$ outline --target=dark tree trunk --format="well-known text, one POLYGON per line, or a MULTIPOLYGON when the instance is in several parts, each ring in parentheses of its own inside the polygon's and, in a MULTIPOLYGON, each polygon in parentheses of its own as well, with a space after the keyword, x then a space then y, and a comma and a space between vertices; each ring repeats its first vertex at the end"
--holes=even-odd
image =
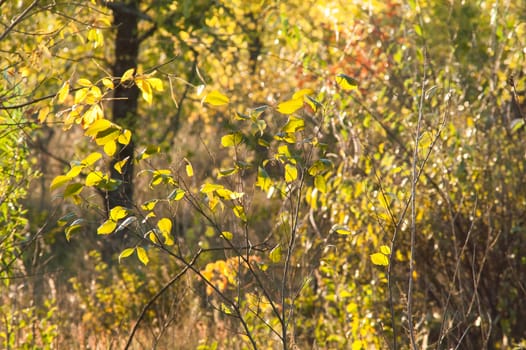
MULTIPOLYGON (((138 28, 139 0, 128 0, 117 4, 109 5, 113 12, 114 21, 117 31, 115 42, 115 60, 113 68, 113 76, 119 78, 129 69, 137 68, 137 64, 140 40, 139 39, 138 28)), ((111 177, 123 182, 117 190, 108 192, 106 206, 107 212, 116 206, 132 207, 134 188, 133 184, 134 168, 134 142, 132 137, 132 142, 118 150, 111 163, 111 177), (114 164, 129 157, 127 162, 123 168, 121 174, 114 169, 114 164)), ((124 84, 115 88, 114 95, 112 118, 115 123, 130 130, 134 135, 137 119, 137 110, 139 91, 137 87, 133 84, 128 85, 124 84)))

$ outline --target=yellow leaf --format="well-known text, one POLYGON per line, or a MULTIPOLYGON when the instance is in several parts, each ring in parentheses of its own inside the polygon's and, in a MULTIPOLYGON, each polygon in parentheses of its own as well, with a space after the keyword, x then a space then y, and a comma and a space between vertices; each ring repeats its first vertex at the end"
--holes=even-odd
POLYGON ((104 151, 107 155, 111 157, 112 156, 116 153, 117 147, 117 145, 115 141, 109 141, 105 143, 103 147, 104 151))
POLYGON ((82 164, 85 166, 90 166, 92 165, 100 159, 102 158, 102 157, 101 153, 97 152, 93 152, 81 161, 81 165, 82 164))
POLYGON ((146 80, 151 86, 154 90, 158 91, 162 91, 164 90, 162 80, 158 78, 147 78, 146 80))
POLYGON ((151 105, 153 101, 153 96, 151 86, 146 80, 142 78, 139 78, 135 80, 135 82, 137 86, 140 90, 142 94, 142 96, 147 102, 147 103, 151 105))
POLYGON ((60 175, 56 177, 55 177, 52 182, 50 186, 50 190, 52 191, 64 185, 69 182, 72 178, 68 176, 64 175, 60 175))
POLYGON ((94 104, 89 108, 83 116, 82 118, 82 122, 83 126, 85 129, 89 127, 97 120, 103 119, 103 112, 99 104, 94 104))
POLYGON ((303 89, 294 93, 293 97, 292 95, 292 100, 301 98, 307 95, 312 95, 314 92, 314 90, 310 89, 303 89))
POLYGON ((390 255, 391 251, 390 247, 386 246, 387 245, 382 245, 380 248, 380 252, 385 255, 387 256, 390 255))
POLYGON ((200 189, 200 192, 205 194, 208 193, 216 191, 219 189, 223 189, 225 187, 222 185, 215 184, 205 183, 207 184, 203 184, 200 189))
POLYGON ((385 255, 381 253, 375 253, 370 256, 373 264, 383 266, 388 266, 389 262, 388 257, 385 255))
POLYGON ((225 135, 221 138, 221 143, 223 147, 234 147, 238 145, 242 142, 243 138, 242 134, 238 132, 234 133, 233 133, 225 135))
POLYGON ((125 248, 120 254, 118 258, 120 264, 120 260, 123 258, 129 257, 135 250, 135 248, 125 248))
POLYGON ((145 210, 150 211, 154 209, 158 201, 159 200, 149 200, 141 205, 141 209, 145 210))
POLYGON ((232 240, 233 236, 232 232, 228 231, 223 231, 222 233, 221 231, 221 235, 224 239, 228 240, 232 240))
POLYGON ((355 79, 347 75, 343 74, 338 74, 336 77, 336 81, 338 85, 342 89, 347 91, 351 90, 356 89, 358 85, 358 81, 355 79))
POLYGON ((100 182, 104 180, 104 176, 102 172, 98 171, 94 171, 90 173, 89 173, 86 178, 85 183, 86 186, 95 186, 99 184, 100 182))
POLYGON ((84 87, 91 87, 93 85, 91 81, 87 79, 81 78, 77 80, 77 84, 84 87))
POLYGON ((140 261, 145 265, 147 265, 149 261, 149 259, 146 252, 144 248, 140 247, 137 247, 136 252, 137 250, 137 255, 140 261))
POLYGON ((291 164, 286 164, 285 167, 285 180, 288 184, 289 183, 297 179, 298 173, 296 166, 295 166, 291 164))
POLYGON ((279 113, 286 114, 291 114, 303 107, 303 98, 299 97, 301 98, 292 99, 278 104, 277 110, 279 113))
POLYGON ((71 179, 75 177, 80 174, 80 173, 84 168, 85 166, 82 164, 78 165, 76 165, 71 168, 65 176, 71 178, 71 179))
POLYGON ((63 103, 67 97, 68 96, 70 84, 69 81, 65 81, 57 94, 57 102, 59 103, 63 103))
POLYGON ((113 208, 110 211, 109 215, 111 220, 116 221, 117 221, 125 217, 128 213, 127 209, 121 206, 117 206, 113 208))
POLYGON ((247 219, 243 206, 239 205, 237 205, 233 207, 233 210, 234 214, 244 222, 247 222, 247 219))
POLYGON ((185 161, 187 162, 186 168, 185 168, 187 176, 189 177, 193 177, 194 173, 193 168, 190 162, 189 161, 185 161))
POLYGON ((46 120, 50 110, 49 106, 44 106, 46 107, 41 108, 38 115, 38 120, 40 123, 44 123, 46 120))
POLYGON ((108 89, 114 90, 112 89, 114 89, 114 85, 113 81, 109 78, 103 78, 102 80, 102 84, 108 89))
POLYGON ((122 174, 122 167, 125 165, 129 158, 129 156, 124 159, 116 163, 115 162, 114 169, 120 174, 122 174))
POLYGON ((314 179, 314 183, 315 187, 318 191, 322 193, 326 193, 327 191, 326 181, 323 175, 316 175, 314 179))
POLYGON ((114 221, 110 220, 106 220, 103 224, 99 226, 97 230, 97 234, 101 235, 110 234, 114 231, 117 225, 118 224, 114 221))
POLYGON ((127 145, 130 143, 132 134, 130 133, 132 132, 127 129, 126 129, 122 131, 118 138, 118 142, 123 145, 127 145))
POLYGON ((230 100, 227 96, 215 90, 205 96, 202 102, 207 103, 214 106, 220 106, 228 104, 230 100))
POLYGON ((282 256, 282 252, 281 245, 279 244, 276 246, 270 251, 269 256, 270 260, 274 263, 278 263, 281 260, 282 256))
POLYGON ((162 218, 158 223, 157 225, 159 229, 165 240, 165 245, 170 246, 174 244, 171 233, 172 225, 172 221, 168 218, 162 218))
POLYGON ((148 232, 148 237, 154 244, 158 244, 159 242, 156 235, 153 230, 152 230, 148 232))
POLYGON ((79 104, 84 102, 84 100, 88 94, 89 90, 88 88, 83 88, 81 89, 76 91, 75 93, 74 102, 75 104, 79 104))
POLYGON ((87 128, 84 135, 94 137, 101 131, 109 129, 109 128, 114 126, 115 125, 108 120, 106 119, 99 119, 95 121, 87 128))
POLYGON ((133 79, 133 75, 135 71, 135 69, 134 68, 130 68, 125 72, 121 78, 121 83, 128 81, 133 79))

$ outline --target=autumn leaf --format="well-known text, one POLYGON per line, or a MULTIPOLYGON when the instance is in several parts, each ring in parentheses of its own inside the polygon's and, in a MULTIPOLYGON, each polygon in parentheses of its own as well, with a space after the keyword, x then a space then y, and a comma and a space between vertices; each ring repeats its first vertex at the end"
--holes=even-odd
POLYGON ((215 90, 208 94, 203 98, 202 103, 207 103, 214 106, 220 106, 228 104, 230 100, 227 96, 215 90))

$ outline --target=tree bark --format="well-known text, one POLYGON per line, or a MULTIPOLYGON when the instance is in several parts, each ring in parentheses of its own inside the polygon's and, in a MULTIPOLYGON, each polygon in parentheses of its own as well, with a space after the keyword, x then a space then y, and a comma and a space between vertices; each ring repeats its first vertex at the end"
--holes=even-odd
MULTIPOLYGON (((137 68, 138 55, 140 42, 138 28, 139 0, 128 0, 117 4, 109 5, 113 12, 114 24, 117 29, 115 41, 115 61, 113 67, 113 76, 117 78, 122 76, 127 69, 137 68)), ((111 177, 123 181, 117 190, 108 192, 106 206, 107 212, 116 206, 132 207, 133 199, 134 153, 135 147, 133 137, 129 145, 119 148, 110 165, 111 177), (127 158, 129 159, 122 168, 122 174, 113 169, 116 163, 127 158)), ((130 86, 119 84, 114 91, 114 98, 112 112, 113 121, 117 124, 130 130, 134 136, 137 122, 137 111, 139 92, 138 88, 133 84, 130 86)))

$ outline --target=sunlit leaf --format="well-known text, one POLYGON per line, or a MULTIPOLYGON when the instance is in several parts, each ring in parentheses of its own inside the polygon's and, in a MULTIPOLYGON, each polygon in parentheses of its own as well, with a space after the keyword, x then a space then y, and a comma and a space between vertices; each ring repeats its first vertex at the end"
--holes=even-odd
POLYGON ((115 206, 115 207, 111 209, 109 215, 111 220, 112 219, 113 221, 117 221, 125 217, 128 213, 127 209, 121 206, 115 206))
POLYGON ((227 96, 215 90, 205 96, 203 100, 203 103, 207 103, 214 106, 220 106, 228 104, 230 100, 227 96))
POLYGON ((291 114, 303 107, 303 98, 301 97, 302 98, 298 98, 286 101, 279 104, 278 103, 277 111, 283 114, 291 114))
POLYGON ((151 87, 157 91, 163 91, 164 89, 162 80, 158 78, 147 78, 146 80, 151 86, 151 87))
POLYGON ((133 254, 133 253, 135 250, 135 248, 126 248, 120 253, 118 258, 119 264, 122 258, 124 258, 128 257, 133 254))
POLYGON ((172 223, 170 219, 168 218, 161 218, 156 226, 160 229, 159 230, 165 239, 165 243, 168 247, 169 246, 173 245, 174 243, 171 232, 172 228, 172 223))
POLYGON ((222 237, 227 240, 232 240, 233 236, 233 233, 229 231, 222 231, 221 234, 222 237))
POLYGON ((308 89, 302 89, 294 93, 292 97, 293 100, 301 98, 307 95, 311 95, 315 92, 314 91, 313 89, 306 88, 308 89))
POLYGON ((223 189, 225 187, 222 185, 206 183, 201 186, 200 191, 202 193, 208 193, 213 192, 219 189, 223 189))
POLYGON ((237 205, 233 207, 233 211, 236 216, 236 217, 240 218, 244 223, 245 221, 246 223, 247 219, 243 206, 239 205, 237 205))
POLYGON ((117 147, 117 145, 115 141, 108 141, 110 142, 106 142, 103 147, 104 151, 107 155, 111 157, 112 156, 116 153, 117 147))
POLYGON ((281 130, 286 133, 291 133, 303 130, 304 128, 304 120, 300 118, 292 116, 290 116, 287 122, 283 127, 281 130))
POLYGON ((97 234, 101 235, 105 235, 110 234, 116 229, 117 225, 118 224, 110 219, 108 220, 106 220, 103 224, 99 226, 97 230, 97 234))
POLYGON ((339 87, 347 91, 351 90, 356 89, 358 85, 358 81, 355 79, 347 75, 343 74, 338 74, 336 77, 336 81, 339 87))
POLYGON ((381 266, 388 266, 389 262, 388 257, 385 255, 381 253, 375 253, 370 255, 373 264, 381 266))
POLYGON ((60 176, 56 176, 51 183, 50 188, 51 192, 52 191, 64 185, 69 182, 72 178, 68 176, 62 175, 58 175, 60 176))
POLYGON ((77 84, 83 87, 91 87, 93 85, 91 81, 87 79, 83 78, 81 78, 76 81, 77 84))
POLYGON ((127 145, 130 143, 132 135, 131 131, 127 129, 124 129, 117 139, 119 143, 123 145, 127 145))
POLYGON ((242 134, 238 132, 234 133, 225 135, 221 138, 221 143, 223 147, 233 147, 238 145, 242 142, 243 138, 242 134))
POLYGON ((74 178, 74 177, 78 176, 85 167, 83 164, 79 164, 75 165, 64 175, 70 178, 74 178))
POLYGON ((380 247, 380 252, 385 255, 390 255, 391 251, 390 247, 386 246, 387 245, 383 245, 381 246, 380 247))
POLYGON ((126 71, 121 78, 121 83, 124 82, 128 81, 133 79, 133 75, 135 71, 134 67, 126 71))
POLYGON ((102 172, 98 171, 93 171, 88 174, 85 181, 85 185, 88 186, 97 186, 100 182, 104 180, 104 176, 102 172))
POLYGON ((137 255, 140 261, 145 265, 147 265, 149 261, 149 259, 145 249, 141 247, 136 247, 137 255))
POLYGON ((276 246, 270 251, 269 256, 271 262, 276 263, 280 262, 282 258, 282 250, 281 245, 277 244, 279 245, 276 246))
POLYGON ((347 226, 339 225, 334 225, 331 229, 331 231, 335 232, 342 235, 348 235, 352 233, 347 226))
POLYGON ((114 169, 120 174, 122 174, 122 169, 125 164, 126 164, 129 159, 129 156, 123 159, 124 160, 119 161, 114 164, 114 169))
POLYGON ((151 105, 153 101, 153 94, 151 86, 146 80, 141 78, 142 79, 136 79, 135 82, 142 94, 142 96, 147 103, 151 105))
POLYGON ((317 175, 314 179, 314 183, 315 187, 318 191, 322 193, 326 193, 327 191, 327 187, 325 178, 321 175, 317 175))
POLYGON ((178 188, 177 189, 173 190, 168 197, 169 200, 179 201, 180 200, 184 197, 185 193, 184 189, 178 188))
POLYGON ((297 179, 298 175, 298 172, 297 167, 291 164, 286 164, 285 167, 285 180, 288 184, 289 183, 297 179))
POLYGON ((185 168, 187 176, 189 177, 193 177, 194 173, 193 167, 192 166, 190 162, 186 160, 187 163, 185 168))
POLYGON ((109 121, 110 120, 104 119, 99 119, 95 121, 87 128, 84 135, 94 137, 100 132, 111 128, 115 128, 114 124, 109 121))
POLYGON ((114 88, 114 84, 112 80, 108 78, 103 78, 102 80, 102 84, 108 89, 113 90, 114 88))
POLYGON ((82 227, 83 219, 78 219, 73 222, 65 229, 65 234, 67 242, 68 241, 70 241, 72 235, 81 231, 82 227))
POLYGON ((93 152, 82 160, 81 163, 82 165, 86 166, 90 166, 92 165, 100 159, 102 158, 102 154, 98 152, 93 152))
POLYGON ((69 81, 65 81, 57 94, 57 102, 59 103, 63 103, 67 97, 68 96, 70 84, 69 81))

